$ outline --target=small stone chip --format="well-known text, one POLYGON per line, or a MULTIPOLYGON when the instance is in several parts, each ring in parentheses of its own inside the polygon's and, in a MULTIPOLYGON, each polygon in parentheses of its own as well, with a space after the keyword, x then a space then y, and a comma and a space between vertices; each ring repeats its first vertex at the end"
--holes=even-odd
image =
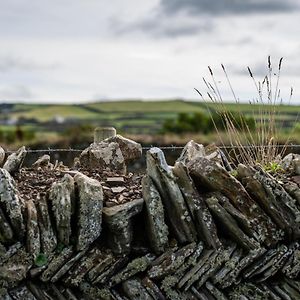
POLYGON ((127 189, 123 186, 119 186, 117 187, 112 187, 111 189, 113 193, 120 193, 124 191, 125 190, 127 189))
POLYGON ((125 182, 124 177, 109 177, 106 179, 106 183, 111 186, 117 186, 121 184, 124 184, 125 182))

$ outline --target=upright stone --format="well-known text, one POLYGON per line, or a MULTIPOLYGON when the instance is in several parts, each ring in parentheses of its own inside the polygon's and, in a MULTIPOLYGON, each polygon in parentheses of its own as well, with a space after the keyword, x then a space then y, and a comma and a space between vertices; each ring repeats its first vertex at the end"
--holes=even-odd
POLYGON ((38 222, 37 211, 34 202, 30 200, 26 202, 26 212, 27 218, 26 231, 27 229, 26 240, 27 252, 31 254, 35 260, 36 256, 37 257, 40 252, 40 235, 39 231, 38 222))
POLYGON ((0 145, 0 167, 2 167, 4 163, 5 159, 5 151, 0 145))
POLYGON ((216 249, 221 245, 217 234, 217 230, 214 221, 210 212, 205 202, 205 199, 200 195, 195 186, 191 178, 188 173, 186 166, 181 162, 176 162, 174 167, 173 172, 176 177, 176 180, 181 190, 193 219, 199 238, 205 243, 206 247, 216 249))
POLYGON ((18 151, 9 155, 3 167, 3 169, 7 170, 10 174, 14 174, 14 173, 18 172, 22 165, 26 156, 27 152, 24 146, 23 146, 17 150, 18 151))
POLYGON ((103 207, 103 216, 104 220, 108 227, 109 231, 109 245, 114 253, 118 254, 129 253, 131 248, 131 243, 133 238, 132 217, 136 215, 142 211, 143 205, 143 199, 138 199, 130 202, 112 207, 103 207))
POLYGON ((115 137, 116 135, 116 129, 113 127, 97 127, 94 131, 94 143, 99 143, 108 138, 115 137))
POLYGON ((185 165, 189 163, 192 160, 199 156, 201 157, 205 157, 205 155, 206 155, 204 146, 201 144, 196 143, 192 140, 187 143, 182 151, 180 156, 177 160, 177 162, 180 162, 185 165))
POLYGON ((233 206, 248 218, 252 225, 252 231, 251 236, 268 246, 276 244, 279 238, 280 238, 275 224, 271 220, 249 195, 241 183, 237 179, 232 176, 222 167, 218 164, 203 157, 198 157, 187 165, 189 172, 198 184, 212 191, 217 191, 222 193, 229 199, 233 206))
POLYGON ((153 183, 150 177, 146 175, 142 180, 142 189, 143 197, 145 204, 145 218, 147 234, 149 238, 151 247, 154 251, 154 252, 158 254, 164 251, 168 243, 168 228, 165 222, 165 214, 160 195, 153 183))
POLYGON ((247 166, 240 164, 238 167, 238 177, 241 181, 249 193, 257 202, 272 219, 275 224, 284 231, 287 238, 291 240, 296 239, 300 237, 300 212, 294 202, 295 202, 291 197, 277 181, 277 180, 265 172, 260 168, 247 167, 247 166))
POLYGON ((77 240, 76 247, 78 251, 84 249, 93 242, 100 236, 101 231, 102 219, 103 197, 103 191, 100 182, 94 179, 88 177, 80 173, 73 176, 78 188, 78 227, 77 240))
POLYGON ((4 169, 0 169, 0 203, 10 222, 15 234, 18 238, 22 238, 24 235, 24 231, 25 227, 22 212, 22 205, 18 193, 14 179, 11 176, 8 171, 4 169))
POLYGON ((163 152, 158 148, 151 148, 147 153, 147 173, 155 184, 161 196, 167 216, 173 232, 177 240, 181 243, 191 242, 196 240, 196 231, 190 214, 184 200, 183 196, 170 167, 167 164, 163 152))
POLYGON ((75 190, 73 177, 68 174, 66 174, 63 179, 57 182, 53 183, 49 191, 49 200, 51 201, 53 214, 55 219, 56 227, 58 234, 58 238, 59 242, 68 246, 71 233, 71 220, 72 208, 74 204, 75 190))
POLYGON ((40 232, 41 248, 43 254, 48 255, 56 248, 57 244, 57 239, 52 226, 50 218, 48 206, 46 196, 45 194, 38 194, 35 202, 37 210, 38 219, 38 223, 40 232))

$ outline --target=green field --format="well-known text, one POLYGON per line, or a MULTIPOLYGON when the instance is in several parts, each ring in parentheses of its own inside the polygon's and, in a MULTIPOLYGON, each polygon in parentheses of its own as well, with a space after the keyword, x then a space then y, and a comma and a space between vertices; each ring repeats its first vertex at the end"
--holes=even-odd
MULTIPOLYGON (((159 133, 162 126, 165 120, 176 118, 179 113, 207 112, 208 107, 213 111, 217 109, 216 104, 197 101, 168 100, 162 101, 127 101, 121 101, 101 102, 76 105, 38 104, 26 104, 0 105, 1 115, 1 130, 7 130, 11 126, 13 129, 16 123, 26 128, 30 128, 38 132, 62 132, 68 127, 80 124, 88 124, 92 126, 115 126, 119 132, 131 134, 152 134, 159 133)), ((300 111, 300 106, 281 105, 276 107, 276 121, 285 123, 284 128, 290 128, 297 119, 297 116, 300 111)), ((232 111, 239 111, 246 115, 259 119, 261 111, 267 106, 247 104, 224 103, 225 109, 232 111)))

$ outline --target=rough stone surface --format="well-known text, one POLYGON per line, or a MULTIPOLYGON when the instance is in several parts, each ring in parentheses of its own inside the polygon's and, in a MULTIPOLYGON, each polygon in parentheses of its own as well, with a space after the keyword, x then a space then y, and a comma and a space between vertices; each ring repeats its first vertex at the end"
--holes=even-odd
POLYGON ((191 215, 189 212, 182 194, 175 177, 171 169, 167 164, 163 152, 158 148, 151 148, 147 153, 147 173, 155 184, 162 198, 163 203, 166 209, 166 214, 171 228, 179 242, 184 243, 196 240, 196 232, 191 215))
POLYGON ((74 180, 70 175, 66 174, 60 181, 53 183, 49 191, 49 200, 51 203, 52 209, 54 216, 56 225, 58 241, 64 245, 68 245, 71 233, 71 215, 75 205, 74 200, 75 202, 75 191, 74 180))
POLYGON ((271 220, 249 195, 241 183, 237 179, 232 176, 222 167, 218 164, 203 157, 199 157, 189 163, 187 167, 191 175, 199 185, 204 187, 212 191, 217 191, 225 195, 229 199, 233 206, 248 218, 251 223, 251 236, 257 240, 262 242, 269 246, 276 244, 280 237, 280 236, 275 225, 271 220))
POLYGON ((177 162, 173 168, 173 172, 176 177, 176 181, 181 190, 188 208, 191 213, 193 221, 195 225, 199 238, 204 241, 207 247, 216 249, 220 246, 220 242, 217 233, 216 227, 214 222, 203 197, 199 193, 196 188, 190 176, 189 176, 187 168, 181 162, 177 162))
POLYGON ((37 212, 34 202, 31 200, 26 202, 26 214, 27 218, 26 231, 27 232, 26 237, 26 241, 27 251, 32 254, 34 258, 36 258, 40 252, 40 234, 38 225, 38 221, 37 212))
POLYGON ((132 140, 125 138, 124 137, 120 135, 116 135, 116 136, 106 139, 105 142, 110 143, 117 143, 119 146, 124 158, 126 163, 132 160, 139 159, 142 155, 142 146, 138 143, 132 140))
POLYGON ((285 232, 287 238, 292 239, 292 236, 297 239, 300 233, 300 212, 296 206, 295 201, 274 178, 265 172, 260 168, 255 169, 252 167, 247 167, 243 165, 238 165, 238 176, 247 190, 264 210, 272 219, 275 224, 285 232))
POLYGON ((100 235, 101 231, 102 219, 103 197, 103 192, 101 184, 99 181, 92 179, 82 174, 79 173, 73 176, 78 188, 78 195, 79 199, 78 208, 78 230, 77 241, 76 246, 77 250, 82 250, 97 239, 100 235))
POLYGON ((36 169, 39 168, 46 169, 44 170, 53 169, 54 166, 53 165, 50 161, 50 156, 46 154, 42 156, 34 163, 33 163, 32 167, 36 169))
POLYGON ((0 145, 0 167, 2 167, 4 163, 5 159, 5 151, 0 145))
POLYGON ((150 177, 146 175, 142 181, 143 197, 145 204, 145 219, 147 231, 147 235, 150 241, 150 244, 155 253, 160 253, 164 251, 168 243, 168 228, 165 222, 165 214, 160 195, 153 183, 150 177))
POLYGON ((196 143, 192 140, 185 145, 185 146, 180 156, 177 160, 177 162, 180 162, 186 165, 192 160, 199 156, 200 157, 205 157, 205 155, 206 155, 204 146, 201 144, 196 143))
POLYGON ((7 170, 10 174, 14 174, 14 173, 18 172, 22 165, 26 156, 27 152, 24 146, 17 150, 17 152, 13 153, 10 155, 8 157, 4 165, 3 164, 3 169, 7 170))
POLYGON ((4 169, 0 169, 0 208, 2 207, 4 213, 6 213, 7 218, 9 221, 16 237, 21 238, 24 236, 24 222, 22 212, 22 204, 18 194, 14 179, 11 176, 8 171, 4 169))
POLYGON ((116 136, 108 138, 98 143, 91 144, 88 148, 83 151, 80 156, 80 162, 81 166, 86 167, 96 167, 103 170, 107 170, 114 171, 120 174, 126 174, 126 165, 129 161, 137 159, 141 157, 142 153, 142 149, 141 145, 131 140, 125 138, 120 135, 116 135, 116 136))
POLYGON ((98 143, 93 143, 86 149, 81 153, 80 158, 80 165, 84 167, 88 167, 97 168, 101 170, 108 170, 116 172, 120 174, 126 174, 126 168, 125 159, 120 148, 119 144, 114 142, 109 143, 105 141, 98 143))
POLYGON ((48 255, 56 248, 57 244, 57 240, 50 218, 47 200, 46 195, 42 194, 38 194, 35 202, 37 210, 38 219, 38 223, 40 232, 41 248, 42 252, 46 255, 48 255))
POLYGON ((126 253, 130 252, 133 235, 132 221, 132 217, 141 212, 143 207, 144 199, 139 199, 125 204, 112 207, 107 207, 103 208, 103 217, 106 224, 108 225, 110 238, 109 239, 109 244, 113 252, 118 254, 122 253, 126 253))
POLYGON ((62 171, 59 167, 52 170, 37 169, 23 170, 15 174, 16 185, 7 171, 2 172, 0 183, 5 195, 14 188, 14 195, 22 195, 17 206, 15 197, 5 202, 1 201, 4 193, 0 193, 0 299, 75 300, 104 299, 112 300, 147 299, 197 300, 300 299, 300 245, 297 230, 299 203, 297 199, 299 176, 281 171, 272 176, 257 166, 250 168, 239 166, 236 178, 231 176, 219 164, 225 165, 219 152, 205 148, 205 157, 199 155, 194 162, 192 155, 186 165, 179 160, 173 167, 167 166, 160 151, 150 150, 148 174, 143 180, 143 200, 142 195, 141 175, 129 174, 121 177, 113 172, 100 172, 96 169, 80 169, 87 177, 78 172, 62 171), (94 234, 94 221, 100 209, 95 208, 102 193, 102 184, 105 189, 105 201, 109 202, 114 197, 128 197, 128 201, 121 205, 116 202, 114 207, 103 208, 104 229, 98 240, 101 224, 97 217, 99 233, 94 234), (25 234, 17 238, 10 213, 14 210, 18 207, 25 225, 25 234), (78 248, 79 228, 86 228, 89 234, 81 237, 82 250, 78 248), (266 232, 276 234, 273 242, 258 235, 266 232), (270 218, 278 229, 272 232, 266 218, 270 218), (153 235, 153 239, 147 239, 148 232, 153 235), (8 178, 9 188, 3 187, 8 178), (87 204, 90 210, 82 212, 87 204), (184 210, 190 218, 187 222, 184 210), (210 227, 210 219, 216 227, 210 227), (193 237, 189 244, 187 237, 193 237), (82 205, 82 192, 85 197, 82 205), (174 223, 177 230, 173 230, 174 223))

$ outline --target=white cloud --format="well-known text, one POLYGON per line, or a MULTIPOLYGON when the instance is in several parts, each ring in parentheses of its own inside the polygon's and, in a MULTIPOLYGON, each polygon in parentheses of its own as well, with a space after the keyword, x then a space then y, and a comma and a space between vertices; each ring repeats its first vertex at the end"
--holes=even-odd
MULTIPOLYGON (((241 73, 248 65, 258 70, 265 63, 268 55, 272 55, 277 61, 281 56, 285 57, 282 79, 282 88, 288 90, 291 85, 295 87, 295 99, 300 99, 300 91, 296 91, 300 83, 299 76, 299 57, 300 43, 298 39, 300 29, 297 25, 300 13, 253 14, 247 16, 239 14, 214 17, 199 20, 197 16, 189 17, 185 14, 173 15, 163 20, 157 19, 152 31, 134 27, 157 14, 159 1, 115 0, 108 1, 84 0, 34 0, 30 1, 20 0, 0 1, 1 8, 0 13, 0 99, 8 101, 37 101, 76 102, 93 100, 97 97, 110 98, 166 98, 175 97, 198 98, 192 89, 196 87, 203 89, 201 77, 207 75, 207 65, 211 65, 217 69, 221 63, 227 65, 236 91, 244 100, 255 96, 255 91, 250 80, 241 73), (187 27, 193 30, 187 32, 187 27), (162 29, 166 34, 160 34, 162 29)), ((218 80, 224 83, 225 77, 218 71, 218 80)), ((225 95, 230 100, 230 94, 226 90, 225 95)))

